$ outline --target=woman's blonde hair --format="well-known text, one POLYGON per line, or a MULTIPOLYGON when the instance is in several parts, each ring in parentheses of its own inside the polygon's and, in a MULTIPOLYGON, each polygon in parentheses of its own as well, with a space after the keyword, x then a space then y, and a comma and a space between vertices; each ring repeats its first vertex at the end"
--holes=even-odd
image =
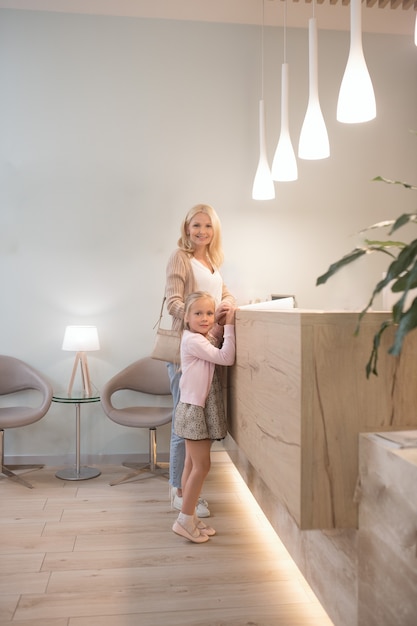
POLYGON ((213 297, 210 293, 203 291, 196 291, 189 294, 185 300, 184 309, 183 329, 189 329, 188 322, 185 321, 193 304, 200 299, 205 298, 209 299, 213 304, 215 310, 215 301, 213 297))
POLYGON ((182 250, 190 254, 194 252, 194 247, 187 233, 190 223, 196 214, 203 213, 207 215, 211 221, 213 232, 212 240, 207 249, 209 257, 214 266, 219 268, 223 262, 224 258, 221 235, 221 225, 217 214, 212 206, 205 204, 197 204, 188 212, 183 221, 180 228, 181 236, 178 241, 178 247, 182 250))

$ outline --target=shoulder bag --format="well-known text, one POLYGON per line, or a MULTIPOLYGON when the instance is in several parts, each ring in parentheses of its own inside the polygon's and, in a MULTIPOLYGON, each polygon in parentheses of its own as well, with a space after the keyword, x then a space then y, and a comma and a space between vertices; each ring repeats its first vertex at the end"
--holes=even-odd
POLYGON ((180 363, 180 348, 181 334, 178 330, 166 329, 161 328, 161 322, 163 314, 163 308, 166 300, 166 296, 164 296, 162 303, 160 314, 157 324, 153 327, 157 326, 157 330, 153 350, 151 356, 155 359, 175 363, 180 363))

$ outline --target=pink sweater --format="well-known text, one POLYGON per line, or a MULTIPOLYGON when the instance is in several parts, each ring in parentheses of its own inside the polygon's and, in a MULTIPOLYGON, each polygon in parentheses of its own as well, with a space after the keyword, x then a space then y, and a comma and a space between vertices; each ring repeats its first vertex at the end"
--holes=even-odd
POLYGON ((182 373, 180 381, 180 402, 187 403, 204 407, 212 382, 215 365, 233 365, 235 358, 235 332, 234 325, 224 325, 224 343, 220 349, 212 345, 202 334, 184 330, 181 343, 181 367, 182 373))

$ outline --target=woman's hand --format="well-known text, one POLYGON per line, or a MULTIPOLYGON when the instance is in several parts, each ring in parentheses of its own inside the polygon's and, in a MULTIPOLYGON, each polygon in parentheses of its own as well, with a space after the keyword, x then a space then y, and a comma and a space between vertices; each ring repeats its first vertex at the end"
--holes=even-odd
POLYGON ((235 310, 232 304, 228 302, 221 302, 219 306, 217 308, 215 312, 215 322, 221 326, 225 325, 226 321, 226 318, 227 314, 230 309, 235 310))
POLYGON ((227 312, 226 311, 225 322, 227 324, 232 324, 232 326, 235 322, 235 314, 236 308, 232 306, 231 306, 227 312))

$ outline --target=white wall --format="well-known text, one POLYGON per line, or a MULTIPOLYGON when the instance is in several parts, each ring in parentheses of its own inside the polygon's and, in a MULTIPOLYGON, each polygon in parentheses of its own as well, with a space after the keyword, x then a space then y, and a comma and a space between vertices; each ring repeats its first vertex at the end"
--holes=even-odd
MULTIPOLYGON (((358 127, 336 123, 335 117, 337 94, 348 55, 349 33, 325 31, 319 33, 319 72, 321 101, 331 141, 331 159, 317 162, 299 161, 299 181, 276 184, 276 201, 258 202, 251 200, 251 189, 258 158, 258 102, 260 95, 260 29, 256 26, 72 15, 0 10, 0 280, 2 285, 0 352, 24 359, 42 371, 58 390, 67 384, 74 355, 60 351, 66 324, 97 324, 102 350, 89 356, 90 370, 98 388, 117 370, 150 351, 164 285, 165 262, 176 244, 181 218, 194 203, 209 202, 216 208, 222 220, 226 258, 222 273, 241 304, 276 292, 295 293, 300 308, 359 308, 385 265, 368 259, 322 287, 314 287, 317 276, 359 240, 355 234, 361 227, 415 209, 414 193, 370 181, 376 174, 416 183, 416 139, 409 129, 417 129, 417 51, 410 37, 368 34, 364 36, 365 53, 376 91, 378 119, 358 127)), ((74 422, 71 407, 53 404, 47 416, 34 426, 7 432, 6 454, 70 458, 74 449, 74 422)), ((82 451, 93 457, 147 450, 147 434, 136 436, 106 419, 99 404, 82 408, 82 451)), ((295 148, 305 111, 308 92, 308 32, 302 28, 287 30, 287 60, 290 65, 290 125, 295 148)), ((265 92, 269 157, 271 162, 280 129, 280 71, 283 60, 283 29, 268 27, 265 33, 265 92)), ((160 450, 168 451, 168 427, 159 437, 160 450)))

